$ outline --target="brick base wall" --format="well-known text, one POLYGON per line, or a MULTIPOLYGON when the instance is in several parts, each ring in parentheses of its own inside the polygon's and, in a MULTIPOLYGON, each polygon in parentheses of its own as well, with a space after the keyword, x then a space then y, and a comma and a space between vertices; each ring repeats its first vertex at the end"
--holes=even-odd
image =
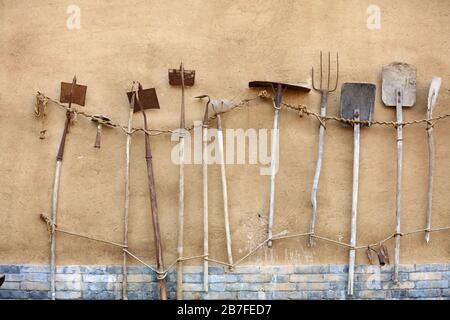
MULTIPOLYGON (((232 272, 220 267, 211 267, 209 271, 209 293, 203 291, 203 273, 201 267, 184 267, 184 298, 189 300, 196 299, 224 299, 228 300, 245 299, 405 299, 441 299, 450 300, 449 280, 450 276, 450 264, 432 264, 420 265, 400 265, 400 283, 395 286, 391 280, 392 274, 392 266, 382 267, 361 265, 356 266, 354 296, 350 297, 346 295, 347 279, 347 265, 292 266, 270 266, 266 267, 250 266, 237 267, 232 272)), ((57 270, 56 283, 57 299, 121 299, 122 274, 120 266, 59 266, 57 270)), ((0 274, 6 274, 6 281, 0 289, 0 299, 49 299, 49 267, 37 265, 0 265, 0 274)), ((129 299, 158 299, 158 289, 155 274, 147 268, 139 266, 129 266, 128 285, 129 299)), ((167 285, 170 300, 175 298, 176 273, 172 270, 167 277, 167 285)))

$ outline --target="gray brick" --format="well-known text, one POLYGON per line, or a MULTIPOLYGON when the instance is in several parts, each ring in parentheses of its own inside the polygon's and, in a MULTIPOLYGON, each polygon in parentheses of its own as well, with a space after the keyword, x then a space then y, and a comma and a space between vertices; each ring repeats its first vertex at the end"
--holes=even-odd
POLYGON ((230 284, 226 284, 226 291, 256 291, 263 290, 264 288, 264 283, 228 283, 230 284))
POLYGON ((296 300, 306 300, 307 298, 307 296, 306 292, 298 291, 297 292, 293 292, 289 293, 289 299, 296 300))
POLYGON ((225 282, 225 276, 223 275, 210 275, 208 279, 210 283, 221 283, 225 282))
POLYGON ((270 274, 247 274, 243 275, 240 275, 239 277, 239 281, 242 282, 253 282, 251 283, 260 282, 270 282, 272 279, 272 275, 270 274))
POLYGON ((285 300, 289 299, 290 293, 291 292, 278 292, 276 291, 271 293, 271 299, 276 300, 285 300))
POLYGON ((16 265, 0 265, 0 273, 5 274, 19 274, 20 272, 20 267, 16 265))
POLYGON ((324 280, 324 275, 322 274, 292 274, 290 277, 290 282, 323 282, 324 280))
POLYGON ((82 275, 80 274, 56 274, 56 276, 55 277, 57 282, 81 282, 82 280, 82 275))
POLYGON ((374 281, 370 282, 364 281, 362 282, 354 282, 354 290, 362 291, 365 290, 381 290, 382 288, 382 283, 379 281, 374 281))
POLYGON ((408 293, 408 297, 415 298, 424 298, 439 297, 440 295, 441 290, 439 289, 422 289, 418 290, 409 290, 408 293))
POLYGON ((346 274, 324 274, 323 276, 323 280, 329 282, 343 281, 347 281, 348 277, 348 275, 346 274))
POLYGON ((264 286, 264 290, 267 291, 295 291, 297 286, 296 285, 295 283, 266 283, 264 286))
POLYGON ((122 281, 122 276, 112 275, 100 275, 84 274, 83 277, 83 281, 86 282, 111 282, 122 281))
POLYGON ((20 282, 25 280, 25 274, 6 274, 6 281, 9 282, 20 282))
POLYGON ((49 273, 50 271, 50 267, 46 265, 21 265, 23 266, 19 266, 19 273, 49 273))
POLYGON ((200 274, 197 273, 193 274, 183 274, 183 282, 186 283, 202 283, 203 281, 203 274, 200 274))
POLYGON ((404 299, 408 297, 408 290, 394 290, 390 291, 390 299, 404 299))
POLYGON ((348 265, 330 265, 329 268, 330 269, 329 272, 333 274, 346 273, 348 272, 348 265))
POLYGON ((49 292, 47 291, 30 291, 29 294, 29 298, 35 300, 44 300, 49 299, 49 292))
POLYGON ((208 273, 211 275, 221 275, 225 273, 224 270, 224 268, 220 267, 208 267, 208 273))
POLYGON ((345 300, 346 298, 347 293, 346 288, 344 289, 330 290, 326 292, 326 297, 327 299, 340 300, 345 300))
POLYGON ((107 266, 106 267, 106 273, 111 274, 122 274, 122 266, 114 265, 109 265, 107 266))
POLYGON ((153 274, 129 274, 127 277, 127 281, 130 282, 154 282, 157 280, 155 275, 153 274))
POLYGON ((184 283, 183 286, 184 290, 187 291, 192 291, 199 292, 203 291, 203 284, 201 283, 184 283))
POLYGON ((56 290, 67 291, 78 291, 82 289, 82 283, 80 282, 55 282, 56 290))
POLYGON ((259 296, 258 292, 250 291, 241 291, 239 292, 238 293, 238 299, 241 300, 256 300, 260 297, 259 296))
POLYGON ((238 275, 230 274, 226 274, 225 277, 225 282, 230 283, 238 282, 239 281, 239 277, 238 275))
POLYGON ((280 274, 289 274, 294 273, 294 266, 292 265, 287 265, 283 266, 262 266, 260 267, 260 271, 261 273, 280 274))
POLYGON ((450 289, 446 288, 448 289, 443 289, 442 292, 442 296, 445 297, 450 297, 450 289))
POLYGON ((381 273, 381 267, 376 265, 356 265, 355 268, 355 274, 362 273, 381 273))
POLYGON ((0 299, 26 299, 29 297, 29 293, 25 291, 7 290, 0 290, 0 299))
POLYGON ((0 290, 16 290, 20 288, 20 282, 4 282, 2 286, 1 285, 0 290))
POLYGON ((238 294, 233 292, 209 292, 207 293, 202 295, 202 299, 217 300, 233 300, 237 299, 238 294))
POLYGON ((269 280, 273 283, 285 283, 289 282, 290 275, 286 274, 273 274, 271 280, 269 280))
MULTIPOLYGON (((92 291, 105 291, 107 286, 107 283, 103 282, 92 282, 88 283, 84 283, 83 285, 83 289, 85 290, 92 291)), ((132 285, 131 283, 128 285, 132 285)))
POLYGON ((444 271, 448 270, 448 264, 416 264, 415 266, 415 270, 418 272, 429 272, 440 271, 444 271))
POLYGON ((120 298, 121 295, 122 294, 109 291, 86 291, 88 292, 83 292, 83 299, 96 300, 114 300, 120 298))
POLYGON ((46 291, 50 290, 50 283, 48 282, 23 282, 19 285, 22 290, 29 291, 46 291))
POLYGON ((256 266, 238 266, 234 268, 234 273, 243 274, 256 274, 261 272, 260 268, 256 266))
MULTIPOLYGON (((154 274, 154 271, 147 267, 137 266, 128 266, 127 269, 127 273, 130 274, 154 274)), ((119 272, 122 273, 122 271, 119 272)))
POLYGON ((330 289, 330 284, 326 282, 317 282, 313 283, 297 283, 297 287, 296 289, 301 291, 305 291, 309 290, 313 291, 328 290, 330 289))
POLYGON ((329 273, 330 270, 329 265, 296 265, 294 269, 294 273, 299 274, 312 274, 325 273, 329 273))
POLYGON ((306 299, 311 300, 318 300, 327 299, 327 293, 324 291, 307 291, 306 294, 306 299))
POLYGON ((209 286, 209 290, 215 292, 221 292, 225 291, 226 285, 223 283, 210 283, 209 286))
POLYGON ((441 280, 442 278, 442 273, 438 272, 416 272, 414 273, 409 273, 409 278, 411 281, 430 280, 441 280))
POLYGON ((201 273, 203 272, 203 267, 195 266, 185 266, 187 265, 183 266, 183 274, 201 273))
POLYGON ((449 287, 449 285, 448 280, 442 280, 438 281, 417 281, 415 284, 417 289, 425 289, 442 288, 444 289, 449 287))
POLYGON ((90 271, 89 268, 83 266, 73 265, 68 265, 64 266, 57 266, 57 268, 56 269, 58 274, 78 274, 90 271))
POLYGON ((24 278, 23 276, 24 281, 37 282, 45 282, 49 281, 49 274, 45 273, 31 273, 27 274, 24 274, 24 278))
POLYGON ((442 279, 446 280, 450 280, 450 271, 446 271, 442 273, 442 279))
POLYGON ((354 292, 354 293, 357 298, 364 299, 385 299, 387 298, 386 293, 386 291, 380 290, 360 290, 362 291, 358 291, 354 292))
POLYGON ((82 295, 80 291, 57 291, 56 294, 56 299, 63 300, 71 300, 80 299, 82 295))
POLYGON ((328 289, 331 290, 337 291, 340 290, 345 290, 347 287, 347 282, 342 281, 340 282, 329 282, 328 285, 328 289))

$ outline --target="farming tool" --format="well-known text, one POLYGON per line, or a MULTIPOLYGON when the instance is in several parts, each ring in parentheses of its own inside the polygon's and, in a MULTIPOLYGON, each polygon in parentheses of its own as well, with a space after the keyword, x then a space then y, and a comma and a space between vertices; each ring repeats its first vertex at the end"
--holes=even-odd
POLYGON ((209 245, 209 224, 208 201, 208 148, 207 150, 208 142, 208 132, 209 120, 208 111, 211 100, 209 96, 205 95, 194 97, 198 99, 208 98, 206 105, 203 119, 202 124, 202 166, 203 188, 203 211, 204 253, 204 278, 203 276, 204 291, 208 292, 209 287, 208 282, 209 282, 208 267, 209 245))
POLYGON ((142 113, 144 121, 145 136, 145 151, 147 168, 149 192, 151 205, 152 223, 153 223, 155 246, 156 251, 157 269, 158 271, 157 276, 159 284, 160 294, 160 300, 167 300, 167 294, 164 270, 164 265, 161 240, 156 197, 156 191, 152 159, 152 155, 148 131, 148 123, 145 111, 147 109, 158 109, 160 108, 155 89, 153 88, 147 89, 143 89, 139 83, 137 90, 127 93, 130 103, 135 99, 133 107, 134 113, 139 111, 142 113))
POLYGON ((68 108, 66 112, 66 119, 65 124, 56 159, 56 164, 52 194, 51 213, 52 226, 51 230, 50 253, 51 293, 51 299, 55 301, 56 297, 55 279, 56 275, 56 234, 55 229, 57 222, 58 198, 59 187, 62 164, 64 153, 66 138, 69 131, 69 127, 73 119, 74 115, 72 108, 72 103, 77 104, 81 106, 85 106, 85 100, 87 87, 79 84, 78 86, 76 76, 74 76, 72 83, 61 83, 60 103, 68 103, 68 108))
POLYGON ((177 286, 176 293, 177 300, 183 300, 183 252, 184 246, 183 242, 184 232, 184 175, 185 131, 185 86, 193 86, 195 81, 195 71, 185 70, 182 62, 179 69, 169 69, 169 84, 175 86, 181 86, 182 91, 181 100, 181 114, 179 138, 179 147, 180 145, 179 153, 180 169, 179 176, 179 201, 178 224, 178 243, 177 250, 178 254, 177 271, 177 286))
POLYGON ((433 108, 436 103, 442 80, 440 77, 433 77, 430 85, 428 97, 427 108, 427 118, 429 121, 427 125, 428 151, 429 165, 428 194, 427 203, 427 208, 426 214, 427 216, 426 225, 425 240, 428 244, 430 240, 430 235, 432 212, 432 201, 433 181, 435 153, 435 149, 433 133, 433 125, 430 121, 433 116, 433 108))
POLYGON ((368 128, 372 120, 372 116, 374 111, 375 95, 376 87, 374 84, 360 83, 346 83, 342 86, 341 93, 341 118, 349 119, 353 119, 354 139, 353 179, 352 202, 351 233, 350 242, 351 248, 349 252, 348 294, 353 296, 354 278, 354 271, 356 252, 354 248, 356 244, 357 214, 358 204, 359 171, 360 137, 361 120, 367 123, 368 128))
POLYGON ((114 127, 112 121, 108 118, 102 115, 94 115, 91 120, 97 125, 97 130, 95 142, 94 147, 97 148, 101 148, 101 144, 102 128, 104 126, 110 127, 114 127))
POLYGON ((383 244, 382 244, 377 247, 375 246, 368 246, 367 251, 367 255, 369 260, 372 265, 375 264, 373 254, 374 252, 377 256, 379 265, 383 267, 386 263, 389 264, 389 257, 387 249, 385 245, 383 244))
POLYGON ((227 100, 211 100, 211 104, 216 115, 217 119, 217 131, 218 153, 220 165, 221 173, 221 179, 223 199, 224 219, 225 223, 226 243, 227 248, 228 264, 231 269, 233 264, 232 245, 230 225, 229 217, 227 185, 225 165, 224 148, 223 133, 222 124, 221 113, 225 112, 231 108, 231 102, 227 100))
POLYGON ((279 112, 281 109, 282 97, 285 90, 293 90, 303 92, 308 92, 312 89, 308 86, 303 84, 291 84, 278 82, 260 81, 254 81, 249 83, 249 88, 266 87, 272 88, 275 97, 273 102, 275 111, 274 116, 271 152, 271 173, 270 184, 269 207, 268 236, 268 247, 272 247, 272 238, 273 234, 272 230, 274 222, 275 188, 275 181, 278 159, 277 149, 278 150, 279 129, 278 128, 279 112))
MULTIPOLYGON (((134 107, 136 99, 136 93, 138 90, 139 83, 133 82, 132 87, 132 94, 129 100, 129 113, 127 131, 126 147, 125 158, 125 193, 124 216, 124 240, 123 242, 125 246, 128 246, 128 235, 129 213, 130 191, 130 153, 132 136, 131 132, 134 112, 134 107)), ((128 293, 127 289, 128 285, 127 276, 127 262, 128 254, 124 250, 123 255, 123 266, 122 273, 123 271, 122 290, 122 300, 128 300, 128 293)))
MULTIPOLYGON (((319 140, 317 160, 311 196, 312 212, 310 226, 310 235, 308 245, 312 247, 315 243, 314 235, 315 231, 315 226, 317 218, 317 194, 319 181, 321 170, 323 154, 325 126, 321 122, 319 132, 319 140)), ((330 88, 331 68, 331 55, 329 51, 328 56, 328 70, 326 74, 327 78, 327 85, 325 88, 323 85, 324 72, 323 71, 323 55, 320 51, 320 87, 316 87, 314 79, 314 68, 312 68, 312 85, 314 90, 321 93, 321 97, 320 116, 325 118, 326 114, 327 102, 329 94, 337 90, 339 75, 339 55, 336 56, 336 81, 334 87, 330 88)))
POLYGON ((395 62, 382 67, 382 100, 386 106, 396 106, 397 138, 397 175, 396 198, 396 221, 395 244, 394 271, 393 282, 398 283, 398 277, 400 257, 401 218, 401 192, 402 182, 403 160, 403 124, 402 107, 414 107, 416 100, 416 67, 405 63, 395 62))

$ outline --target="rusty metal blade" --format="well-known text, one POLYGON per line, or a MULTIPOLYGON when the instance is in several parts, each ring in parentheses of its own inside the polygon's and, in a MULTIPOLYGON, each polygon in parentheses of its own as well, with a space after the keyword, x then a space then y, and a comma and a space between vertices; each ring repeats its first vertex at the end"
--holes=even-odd
MULTIPOLYGON (((169 84, 172 85, 182 85, 181 73, 181 69, 169 69, 168 73, 169 77, 169 84)), ((184 85, 187 86, 193 86, 195 81, 195 70, 184 70, 184 85)))
MULTIPOLYGON (((144 110, 147 109, 160 109, 159 102, 157 97, 156 90, 155 88, 151 88, 149 89, 143 89, 138 91, 138 96, 144 110)), ((138 112, 141 111, 138 101, 135 98, 134 108, 134 112, 138 112)), ((127 92, 128 99, 131 104, 131 100, 133 92, 127 92)))
POLYGON ((73 87, 72 104, 73 103, 81 106, 85 106, 85 102, 87 89, 87 86, 76 84, 73 86, 73 83, 71 83, 61 82, 61 86, 60 101, 62 103, 69 103, 70 101, 70 97, 72 89, 72 85, 73 87))

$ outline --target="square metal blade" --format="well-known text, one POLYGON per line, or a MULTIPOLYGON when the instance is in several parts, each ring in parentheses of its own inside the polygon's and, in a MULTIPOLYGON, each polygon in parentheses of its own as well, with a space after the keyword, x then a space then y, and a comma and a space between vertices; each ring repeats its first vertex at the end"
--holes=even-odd
MULTIPOLYGON (((169 69, 168 73, 169 77, 169 84, 175 86, 182 85, 181 73, 181 69, 169 69)), ((195 81, 195 70, 184 70, 184 82, 185 86, 193 86, 195 81)))
POLYGON ((406 63, 394 62, 383 67, 382 72, 382 100, 386 106, 396 106, 396 89, 403 89, 403 107, 414 107, 416 100, 416 82, 417 72, 415 67, 406 63))
MULTIPOLYGON (((139 90, 138 93, 140 101, 144 110, 147 109, 160 109, 159 102, 157 97, 156 90, 155 88, 149 88, 151 89, 147 89, 139 90)), ((134 112, 136 112, 141 111, 140 107, 138 103, 137 99, 135 99, 134 108, 134 112)), ((131 104, 131 100, 133 92, 127 92, 128 99, 131 104)))
MULTIPOLYGON (((72 97, 72 103, 82 106, 85 106, 85 97, 86 99, 87 86, 76 84, 75 84, 72 97)), ((69 103, 70 101, 70 96, 72 88, 72 83, 61 82, 60 102, 63 103, 69 103)))
POLYGON ((354 111, 359 108, 360 118, 361 121, 372 121, 372 117, 374 112, 375 99, 376 85, 367 83, 343 83, 341 91, 341 97, 340 114, 342 118, 349 119, 354 119, 354 111))

